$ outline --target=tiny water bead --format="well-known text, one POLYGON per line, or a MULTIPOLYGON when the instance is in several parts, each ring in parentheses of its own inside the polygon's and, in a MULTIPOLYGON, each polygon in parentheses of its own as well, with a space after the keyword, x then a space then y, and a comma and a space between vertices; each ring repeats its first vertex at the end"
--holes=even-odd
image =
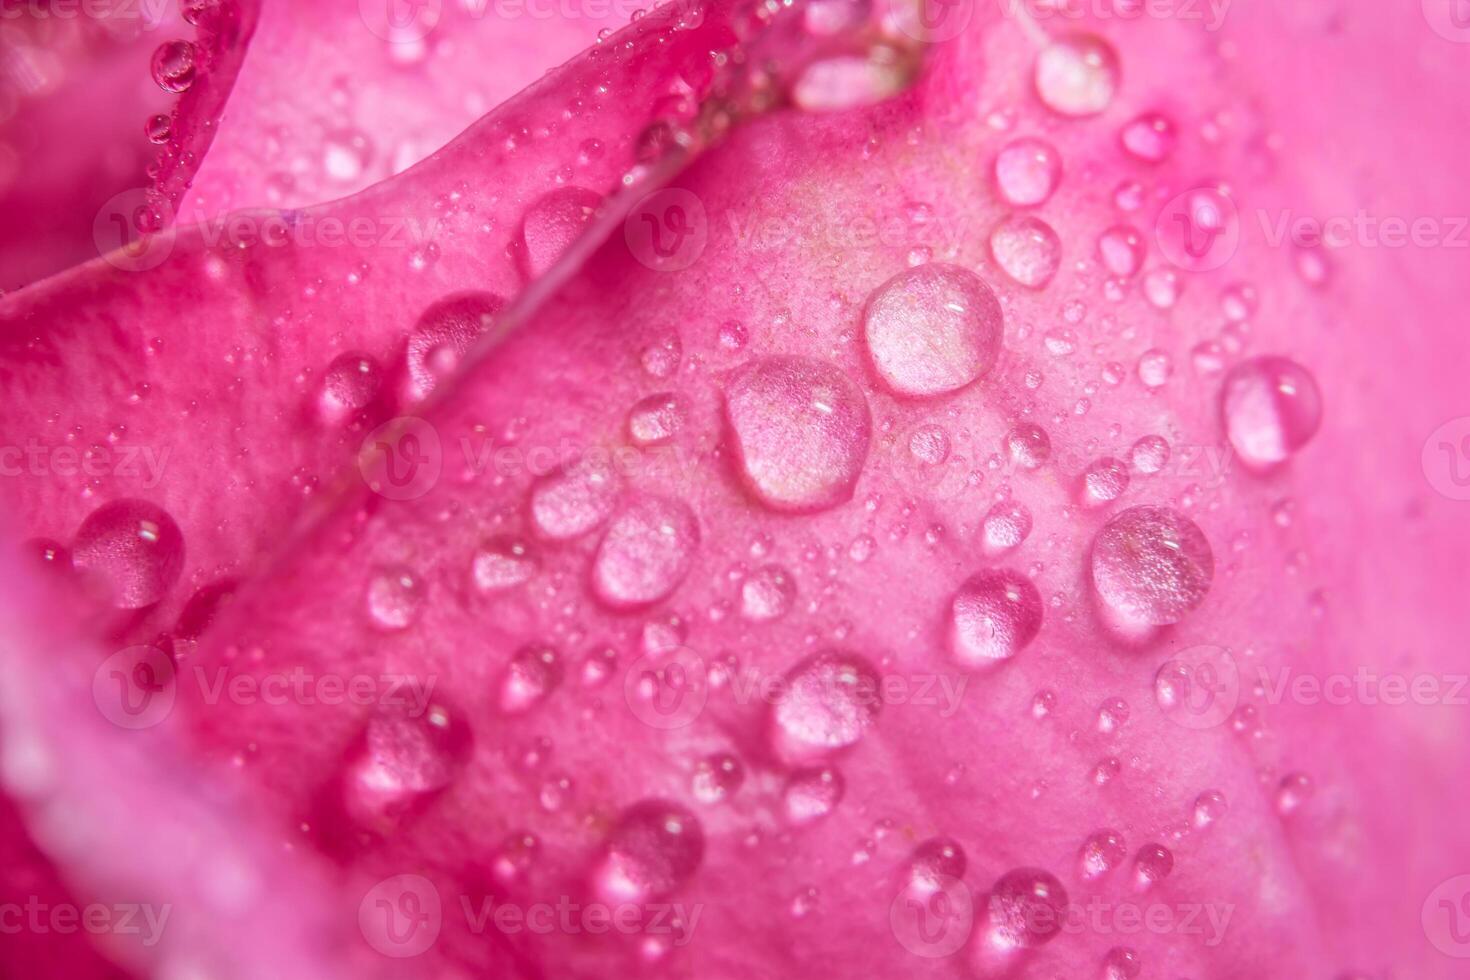
POLYGON ((974 273, 962 267, 944 263, 931 263, 901 272, 876 289, 868 299, 863 317, 868 349, 877 373, 894 393, 915 397, 931 397, 959 390, 987 374, 995 364, 1002 343, 1004 320, 1000 304, 990 287, 974 273))
POLYGON ((1081 502, 1084 506, 1099 507, 1115 501, 1126 491, 1130 481, 1127 466, 1115 457, 1102 457, 1090 464, 1084 472, 1081 487, 1081 502))
POLYGON ((1062 249, 1060 239, 1055 231, 1049 224, 1034 216, 1022 214, 1006 218, 992 230, 989 240, 990 252, 998 266, 1013 280, 1026 288, 1042 290, 1054 277, 1060 266, 1062 249))
POLYGON ((1176 127, 1170 118, 1159 112, 1147 112, 1133 119, 1122 128, 1119 138, 1125 150, 1133 157, 1144 162, 1154 164, 1164 161, 1172 152, 1177 141, 1176 127))
POLYGON ((525 271, 529 277, 537 277, 548 271, 579 236, 602 202, 602 197, 597 192, 578 187, 570 186, 556 189, 538 199, 527 210, 522 220, 521 243, 525 271))
POLYGON ((195 80, 197 72, 196 63, 196 49, 193 43, 179 40, 163 42, 155 51, 151 60, 151 73, 154 80, 164 91, 177 94, 188 90, 195 80))
POLYGON ((1046 463, 1051 453, 1051 441, 1046 431, 1034 423, 1022 422, 1010 429, 1005 438, 1007 452, 1014 463, 1027 469, 1036 469, 1046 463))
POLYGON ((740 600, 740 611, 744 617, 752 621, 763 622, 779 618, 788 612, 796 598, 796 586, 790 574, 780 565, 765 565, 752 573, 741 583, 740 600))
POLYGON ((845 793, 845 781, 840 772, 832 767, 815 767, 795 770, 788 778, 783 788, 782 797, 783 807, 787 818, 792 824, 801 825, 813 823, 830 815, 840 803, 845 793))
POLYGON ((507 714, 517 714, 528 710, 538 704, 560 685, 563 673, 558 654, 553 648, 541 646, 530 646, 518 651, 511 659, 501 679, 498 700, 501 711, 507 714))
POLYGON ((638 401, 630 410, 627 421, 629 436, 632 442, 640 446, 660 445, 669 441, 683 428, 687 417, 687 408, 682 398, 676 394, 665 392, 648 396, 638 401))
POLYGON ((929 893, 941 891, 951 882, 963 878, 967 867, 967 856, 962 846, 950 837, 935 837, 921 842, 910 857, 907 870, 907 887, 918 892, 929 893))
POLYGON ((1161 472, 1168 463, 1171 456, 1170 444, 1162 437, 1157 435, 1147 435, 1139 439, 1130 450, 1130 462, 1136 472, 1151 475, 1161 472))
POLYGON ((1303 773, 1295 772, 1284 776, 1277 789, 1276 800, 1277 811, 1283 816, 1287 816, 1295 812, 1309 800, 1314 791, 1314 785, 1310 777, 1303 773))
POLYGON ((1255 470, 1266 470, 1283 462, 1315 436, 1322 422, 1322 404, 1320 392, 1313 374, 1296 362, 1280 356, 1261 356, 1242 363, 1229 372, 1222 383, 1220 402, 1221 418, 1230 443, 1245 464, 1255 470))
POLYGON ((395 631, 406 629, 416 620, 424 599, 422 583, 414 571, 403 566, 391 566, 379 570, 370 577, 366 591, 366 603, 371 623, 378 629, 384 631, 395 631))
POLYGON ((674 498, 647 496, 639 499, 626 507, 613 518, 597 550, 592 569, 593 592, 604 604, 616 609, 632 608, 658 602, 673 593, 688 573, 700 540, 698 521, 688 505, 674 498))
POLYGON ((741 370, 725 391, 725 409, 740 475, 752 494, 766 506, 776 511, 809 512, 830 508, 849 500, 868 455, 871 429, 869 410, 861 391, 840 369, 823 361, 802 357, 777 356, 758 359, 741 370))
POLYGON ((743 784, 745 777, 744 767, 738 758, 728 753, 718 753, 701 759, 696 765, 691 781, 691 791, 696 799, 705 804, 716 804, 736 793, 743 784))
POLYGON ((1025 505, 1013 500, 999 502, 992 506, 982 521, 982 549, 987 556, 994 557, 1005 553, 1023 543, 1030 533, 1033 523, 1031 513, 1025 505))
POLYGON ((370 717, 344 772, 344 803, 348 816, 361 826, 380 831, 390 829, 431 796, 449 786, 461 772, 471 751, 470 731, 443 705, 433 703, 423 713, 400 710, 381 710, 370 717))
POLYGON ((1137 229, 1126 225, 1117 225, 1106 230, 1099 237, 1097 245, 1098 255, 1103 265, 1112 275, 1124 278, 1132 278, 1141 269, 1147 249, 1144 239, 1137 229))
POLYGON ((1214 556, 1207 540, 1196 524, 1170 507, 1138 506, 1119 513, 1095 535, 1091 555, 1091 580, 1099 598, 1112 611, 1130 622, 1157 626, 1177 623, 1202 602, 1211 587, 1214 573, 1214 556))
POLYGON ((826 651, 807 658, 788 671, 772 705, 771 722, 772 743, 779 755, 788 760, 798 760, 821 756, 853 746, 875 724, 881 708, 880 679, 874 668, 863 657, 844 651, 826 651))
POLYGON ((1040 947, 1054 939, 1062 929, 1068 905, 1068 895, 1060 881, 1047 871, 1036 868, 1017 868, 1001 876, 991 889, 987 903, 986 938, 991 946, 1000 950, 1011 950, 1040 947))
POLYGON ((1091 834, 1084 842, 1079 853, 1079 871, 1084 879, 1096 879, 1108 874, 1122 863, 1127 853, 1125 840, 1122 834, 1112 829, 1100 829, 1091 834))
POLYGON ((604 523, 611 515, 619 497, 621 482, 609 457, 601 453, 589 452, 570 464, 542 477, 533 485, 529 500, 530 515, 537 534, 543 538, 560 541, 568 540, 584 535, 604 523))
POLYGON ((698 819, 684 807, 662 800, 651 799, 638 802, 624 810, 609 833, 593 876, 595 889, 603 900, 613 904, 646 902, 672 893, 693 875, 702 862, 705 848, 703 829, 698 819))
POLYGON ((101 583, 113 607, 136 609, 152 605, 162 599, 178 581, 184 565, 185 549, 182 532, 169 513, 156 504, 135 498, 124 498, 103 505, 91 512, 81 525, 72 544, 72 566, 101 583))
POLYGON ((323 418, 332 424, 349 420, 374 402, 382 386, 382 370, 376 360, 368 354, 352 352, 340 355, 330 363, 323 377, 317 405, 323 418))
POLYGON ((1116 697, 1105 700, 1099 708, 1097 722, 1097 728, 1100 733, 1107 734, 1113 734, 1119 731, 1126 723, 1130 716, 1130 708, 1126 701, 1116 697))
POLYGON ((1077 117, 1094 115, 1103 111, 1112 103, 1120 81, 1119 59, 1113 46, 1101 37, 1086 33, 1074 33, 1055 39, 1039 53, 1035 67, 1035 87, 1040 100, 1051 110, 1063 116, 1077 117))
POLYGON ((1133 882, 1135 889, 1141 891, 1149 889, 1164 879, 1172 872, 1174 864, 1173 854, 1168 848, 1156 843, 1150 843, 1141 847, 1134 858, 1133 869, 1133 882))
POLYGON ((509 536, 498 536, 485 542, 476 552, 472 559, 472 575, 475 586, 482 592, 489 593, 503 592, 526 582, 535 574, 538 564, 529 544, 520 538, 509 536))
POLYGON ((1045 140, 1034 138, 1021 138, 1008 143, 997 156, 994 170, 996 186, 1002 198, 1014 207, 1033 207, 1044 203, 1052 196, 1061 180, 1062 158, 1054 146, 1045 140))
POLYGON ((1042 624, 1043 604, 1037 587, 1027 577, 1008 569, 986 569, 967 579, 951 600, 947 633, 951 655, 964 666, 978 668, 993 665, 1015 656, 1035 638, 1042 624))
POLYGON ((460 361, 480 335, 487 331, 505 303, 500 297, 487 293, 464 293, 448 297, 433 304, 421 315, 407 343, 406 360, 408 375, 407 400, 417 401, 427 397, 439 383, 454 373, 460 361))

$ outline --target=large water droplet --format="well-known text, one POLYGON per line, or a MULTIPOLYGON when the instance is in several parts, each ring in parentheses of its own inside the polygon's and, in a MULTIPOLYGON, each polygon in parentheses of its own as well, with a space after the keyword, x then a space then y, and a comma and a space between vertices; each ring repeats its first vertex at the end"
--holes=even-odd
POLYGON ((534 202, 525 213, 522 224, 522 255, 525 271, 530 277, 538 277, 550 269, 566 250, 580 235, 602 201, 601 195, 583 188, 568 186, 554 190, 534 202))
POLYGON ((610 832, 593 876, 593 883, 601 898, 610 903, 645 902, 671 893, 693 875, 702 861, 704 850, 704 834, 699 820, 683 806, 660 800, 645 800, 627 807, 610 832))
POLYGON ((632 608, 657 602, 667 597, 679 586, 688 572, 700 540, 698 521, 689 506, 678 499, 651 496, 641 498, 618 513, 613 519, 598 548, 592 571, 593 590, 601 601, 614 608, 632 608))
POLYGON ((1002 198, 1013 206, 1026 207, 1040 205, 1049 199, 1060 182, 1062 169, 1062 158, 1053 145, 1041 139, 1024 138, 1012 141, 1001 150, 996 159, 995 176, 996 184, 1002 198))
POLYGON ((789 760, 800 760, 819 756, 854 745, 875 722, 881 707, 879 677, 867 661, 857 655, 840 651, 829 651, 811 656, 789 671, 772 707, 772 741, 779 755, 789 760))
POLYGON ((408 382, 405 398, 411 402, 423 399, 456 370, 460 361, 480 334, 487 330, 504 305, 502 298, 488 293, 466 293, 452 296, 431 305, 420 317, 407 343, 406 358, 408 382))
POLYGON ((1101 602, 1127 622, 1159 626, 1176 623, 1203 601, 1211 586, 1214 570, 1213 554, 1206 538, 1194 522, 1168 507, 1141 506, 1127 509, 1113 518, 1094 538, 1091 556, 1091 579, 1101 602))
POLYGON ((756 621, 769 621, 785 615, 789 610, 795 598, 796 592, 795 584, 790 575, 782 566, 768 565, 758 569, 746 578, 741 587, 741 612, 746 618, 756 621))
POLYGON ((987 904, 987 921, 985 937, 992 949, 1002 951, 1039 947, 1051 941, 1060 932, 1068 902, 1066 890, 1057 878, 1044 870, 1035 868, 1018 868, 1004 874, 992 887, 987 904))
POLYGON ((1283 462, 1310 440, 1319 429, 1322 419, 1321 393, 1312 374, 1300 364, 1283 357, 1263 356, 1244 362, 1229 372, 1222 385, 1220 400, 1222 420, 1231 444, 1244 463, 1257 470, 1268 469, 1283 462))
POLYGON ((1035 84, 1037 93, 1043 103, 1056 113, 1067 116, 1086 116, 1100 113, 1111 104, 1120 80, 1120 66, 1116 51, 1110 43, 1094 34, 1076 33, 1055 39, 1038 54, 1035 69, 1035 84))
POLYGON ((163 598, 177 581, 183 568, 185 553, 182 533, 172 517, 159 506, 144 500, 125 498, 102 505, 92 512, 80 526, 72 546, 72 565, 101 583, 113 606, 132 610, 148 606, 163 598))
POLYGON ((848 501, 868 454, 871 422, 863 394, 842 371, 823 361, 799 357, 769 357, 755 361, 742 370, 726 390, 726 411, 740 472, 750 490, 764 505, 780 511, 817 511, 848 501))
POLYGON ((610 459, 599 453, 589 453, 570 464, 541 478, 531 489, 529 505, 533 524, 539 536, 554 540, 567 540, 586 534, 606 521, 616 505, 620 488, 620 481, 610 459))
POLYGON ((783 806, 788 820, 794 824, 802 825, 812 823, 830 815, 840 803, 845 791, 845 782, 839 771, 829 767, 801 769, 793 772, 783 788, 783 806))
POLYGON ((935 396, 963 388, 989 372, 995 363, 1003 336, 1003 314, 994 293, 978 276, 963 267, 942 263, 930 263, 895 275, 870 295, 863 317, 869 351, 879 376, 895 393, 919 397, 935 396))
POLYGON ((996 226, 989 239, 991 254, 996 262, 1005 273, 1022 286, 1033 289, 1043 289, 1052 279, 1058 270, 1061 260, 1061 242, 1056 232, 1049 224, 1031 215, 1022 214, 1009 217, 996 226))
POLYGON ((1043 616, 1043 604, 1036 586, 1025 576, 1009 569, 986 569, 967 579, 951 600, 948 630, 950 652, 959 663, 972 668, 990 666, 1013 657, 1034 639, 1040 628, 1043 616))

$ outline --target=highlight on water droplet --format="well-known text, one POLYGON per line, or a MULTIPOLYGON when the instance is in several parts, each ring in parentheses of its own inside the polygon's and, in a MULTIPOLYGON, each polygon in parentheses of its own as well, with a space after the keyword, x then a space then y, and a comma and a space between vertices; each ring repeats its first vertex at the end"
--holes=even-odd
POLYGON ((887 386, 898 394, 916 397, 930 397, 958 390, 986 375, 996 363, 1005 329, 1001 305, 988 285, 970 270, 946 263, 930 263, 899 273, 871 293, 864 312, 865 337, 875 369, 887 386))

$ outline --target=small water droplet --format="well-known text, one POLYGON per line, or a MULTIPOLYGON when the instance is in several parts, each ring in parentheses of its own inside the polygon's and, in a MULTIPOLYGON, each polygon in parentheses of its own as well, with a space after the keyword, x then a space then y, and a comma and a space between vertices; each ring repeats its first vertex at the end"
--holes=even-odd
POLYGON ((1135 229, 1126 225, 1119 225, 1108 229, 1099 236, 1097 247, 1099 257, 1104 267, 1116 277, 1131 278, 1141 269, 1147 248, 1142 235, 1135 229))
POLYGON ((318 400, 318 407, 324 420, 336 424, 349 420, 374 402, 382 385, 382 371, 376 360, 367 354, 354 352, 340 355, 331 362, 324 374, 318 400))
POLYGON ((1144 294, 1149 303, 1159 309, 1170 309, 1176 305, 1182 289, 1178 273, 1172 269, 1155 269, 1146 274, 1144 281, 1144 294))
POLYGON ((987 921, 985 937, 992 950, 1003 951, 1039 947, 1051 941, 1060 933, 1068 901, 1067 892, 1059 880, 1048 872, 1035 868, 1017 868, 1001 876, 991 889, 987 903, 987 921))
POLYGON ((527 541, 511 536, 498 536, 487 541, 477 550, 472 560, 472 572, 474 583, 479 590, 489 593, 505 591, 528 581, 537 570, 537 562, 527 541))
POLYGON ((627 506, 614 517, 599 546, 593 563, 592 582, 595 594, 606 605, 619 609, 632 608, 657 602, 667 597, 681 584, 691 565, 700 540, 699 524, 688 505, 677 499, 651 496, 642 498, 627 506))
POLYGON ((830 815, 839 804, 845 792, 845 781, 838 770, 829 767, 801 769, 793 772, 785 784, 783 791, 783 805, 787 818, 794 824, 801 825, 813 823, 830 815))
POLYGON ((1102 457, 1090 464, 1084 472, 1081 487, 1081 501, 1084 506, 1099 507, 1117 500, 1126 490, 1130 481, 1127 466, 1115 457, 1102 457))
POLYGON ((1148 435, 1139 439, 1132 447, 1130 453, 1130 461, 1134 469, 1138 472, 1151 475, 1162 471, 1170 459, 1171 451, 1169 444, 1163 437, 1156 435, 1148 435))
POLYGON ((196 77, 196 48, 190 41, 172 40, 163 43, 155 51, 151 60, 151 70, 153 79, 165 92, 182 93, 191 87, 196 77))
POLYGON ((1091 834, 1083 843, 1079 856, 1079 867, 1081 875, 1087 879, 1095 879, 1104 876, 1120 865, 1126 856, 1126 844, 1122 834, 1112 829, 1100 829, 1091 834))
POLYGON ((681 430, 687 417, 687 409, 682 398, 672 393, 665 392, 648 396, 638 401, 630 410, 627 422, 630 438, 636 444, 642 446, 660 445, 669 441, 681 430))
POLYGON ((1277 791, 1276 804, 1278 812, 1283 816, 1287 816, 1298 810, 1313 795, 1314 786, 1310 777, 1300 772, 1293 772, 1282 778, 1277 791))
POLYGON ((982 523, 983 550, 987 556, 998 556, 1022 544, 1028 536, 1032 527, 1032 517, 1028 508, 1015 500, 995 503, 987 513, 982 523))
POLYGON ((1101 980, 1136 980, 1141 973, 1142 961, 1136 950, 1128 947, 1114 947, 1104 955, 1101 980))
POLYGON ((1051 453, 1051 443, 1048 434, 1039 426, 1032 423, 1025 422, 1016 424, 1006 435, 1006 448, 1012 460, 1017 464, 1027 469, 1035 469, 1047 462, 1051 453))
POLYGON ((1054 112, 1066 116, 1086 116, 1100 113, 1111 104, 1119 83, 1120 67, 1116 52, 1110 43, 1094 34, 1076 33, 1055 39, 1038 54, 1035 69, 1035 84, 1037 93, 1043 103, 1054 112))
POLYGON ((995 164, 995 178, 998 191, 1005 201, 1016 207, 1032 207, 1047 202, 1060 182, 1062 170, 1062 158, 1054 146, 1044 140, 1033 138, 1022 138, 1010 142, 998 153, 995 164))
POLYGON ((895 275, 871 294, 865 307, 864 322, 868 348, 878 374, 895 393, 916 397, 929 397, 952 392, 972 383, 992 370, 1000 350, 1004 328, 1001 306, 989 286, 974 273, 959 266, 943 263, 930 263, 895 275))
POLYGON ((518 651, 511 659, 501 679, 499 693, 499 706, 502 712, 509 714, 525 712, 545 699, 562 681, 562 669, 558 655, 553 648, 541 646, 530 646, 518 651))
POLYGON ((696 799, 705 804, 713 804, 723 801, 738 791, 745 779, 745 770, 739 759, 728 753, 719 753, 701 759, 696 765, 691 782, 691 789, 696 799))
POLYGON ((569 540, 587 533, 606 521, 616 505, 620 490, 620 481, 610 459, 599 453, 588 453, 569 465, 546 475, 536 482, 530 493, 530 512, 535 529, 540 536, 553 540, 569 540))
POLYGON ((1018 284, 1031 289, 1043 289, 1054 277, 1061 263, 1061 242, 1056 232, 1049 224, 1031 215, 1022 214, 1012 216, 1004 220, 993 229, 989 241, 991 254, 999 267, 1018 284))
POLYGON ((1097 728, 1100 733, 1107 734, 1113 734, 1119 731, 1130 717, 1130 709, 1128 703, 1121 698, 1114 697, 1104 701, 1099 709, 1097 721, 1097 728))
POLYGON ((1135 158, 1148 163, 1160 163, 1171 154, 1177 141, 1176 127, 1170 118, 1158 112, 1147 112, 1126 123, 1120 134, 1122 145, 1135 158))
POLYGON ((1228 811, 1228 804, 1223 794, 1217 790, 1208 790, 1199 794, 1195 801, 1193 811, 1193 822, 1195 827, 1203 829, 1213 824, 1228 811))
POLYGON ((790 575, 783 567, 776 565, 767 565, 758 569, 746 578, 741 586, 741 613, 748 619, 761 622, 777 619, 789 612, 796 595, 796 586, 790 575))
POLYGON ((1265 470, 1284 462, 1316 434, 1322 422, 1322 405, 1320 392, 1312 374, 1300 364, 1283 357, 1263 356, 1241 363, 1227 375, 1222 385, 1220 400, 1222 420, 1232 446, 1245 464, 1257 470, 1265 470))
POLYGON ((1095 590, 1105 605, 1129 622, 1159 625, 1175 624, 1203 601, 1213 581, 1214 561, 1210 545, 1198 527, 1179 512, 1167 507, 1139 506, 1124 511, 1113 518, 1094 538, 1091 557, 1091 576, 1095 590))
POLYGON ((948 633, 950 651, 957 661, 970 668, 990 666, 1015 656, 1035 638, 1042 624, 1043 604, 1036 586, 1023 575, 1009 569, 986 569, 967 579, 951 600, 948 633))
POLYGON ((772 743, 778 754, 790 762, 822 756, 854 745, 876 722, 881 706, 879 677, 870 664, 859 656, 843 651, 826 651, 807 658, 788 671, 772 705, 771 722, 772 743))
POLYGON ((528 208, 522 220, 521 239, 521 256, 526 274, 533 278, 543 275, 577 239, 602 202, 601 195, 581 187, 567 186, 552 191, 541 197, 528 208))
POLYGON ((407 628, 415 621, 423 602, 423 587, 415 572, 403 566, 392 566, 378 571, 369 579, 366 592, 367 608, 372 624, 382 631, 395 631, 407 628))
POLYGON ((126 609, 137 609, 152 605, 164 597, 176 583, 183 569, 185 550, 182 532, 169 513, 155 504, 140 499, 125 498, 102 505, 90 513, 81 525, 72 544, 72 565, 99 583, 113 606, 126 609))
POLYGON ((398 710, 381 710, 370 717, 343 771, 343 803, 347 816, 359 826, 383 833, 396 827, 454 781, 464 766, 471 748, 470 731, 441 704, 433 704, 421 713, 398 710))
POLYGON ((1172 873, 1174 862, 1173 853, 1167 848, 1154 842, 1143 846, 1135 856, 1133 866, 1133 881, 1135 889, 1141 891, 1149 889, 1172 873))
POLYGON ((421 315, 407 343, 406 356, 408 384, 405 396, 409 402, 422 400, 443 380, 453 374, 462 358, 479 336, 488 329, 505 303, 500 297, 487 293, 466 293, 449 297, 433 304, 421 315))
POLYGON ((704 834, 700 822, 691 812, 674 803, 652 799, 638 802, 624 810, 609 833, 593 875, 594 886, 602 899, 613 904, 644 902, 670 894, 691 877, 702 862, 704 851, 704 834))
POLYGON ((1059 698, 1056 693, 1048 689, 1044 689, 1037 692, 1032 701, 1031 710, 1033 717, 1039 721, 1047 717, 1055 710, 1059 698))

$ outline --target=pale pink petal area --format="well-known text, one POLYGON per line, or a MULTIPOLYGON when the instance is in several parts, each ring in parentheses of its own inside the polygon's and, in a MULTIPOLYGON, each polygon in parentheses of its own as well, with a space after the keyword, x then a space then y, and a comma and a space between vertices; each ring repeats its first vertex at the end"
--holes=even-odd
MULTIPOLYGON (((182 570, 158 603, 105 624, 114 645, 158 641, 147 662, 179 701, 125 798, 171 805, 194 766, 267 815, 241 818, 236 854, 273 838, 301 864, 261 865, 286 880, 299 921, 347 923, 348 948, 397 975, 1163 977, 1457 977, 1470 846, 1451 794, 1466 763, 1462 574, 1466 570, 1463 279, 1463 40, 1431 3, 1425 13, 1235 3, 1221 21, 957 6, 968 27, 927 47, 923 75, 909 79, 913 21, 890 11, 885 45, 861 29, 821 43, 790 34, 797 17, 818 29, 841 11, 788 11, 763 32, 715 7, 697 28, 670 10, 544 80, 415 169, 306 218, 449 214, 435 248, 234 246, 185 229, 155 270, 128 274, 96 262, 8 301, 9 444, 42 435, 181 448, 157 484, 112 471, 91 482, 41 468, 6 485, 16 525, 71 545, 133 598, 157 588, 160 560, 91 546, 75 529, 99 503, 138 496, 164 506, 186 542, 182 570), (714 48, 733 53, 688 127, 646 127, 714 48), (361 360, 330 384, 329 363, 359 350, 383 378, 360 406, 361 360), (492 293, 495 328, 475 339, 467 289, 492 293), (601 209, 556 189, 567 185, 604 195, 601 209), (762 111, 786 100, 838 112, 762 111)), ((44 760, 64 747, 135 772, 91 725, 46 724, 45 704, 6 703, 6 779, 40 845, 75 886, 106 897, 139 880, 185 899, 189 882, 111 854, 100 879, 66 873, 75 853, 40 833, 34 781, 57 780, 88 817, 96 804, 44 760), (30 737, 30 767, 14 771, 14 732, 30 737)), ((40 673, 49 648, 17 627, 17 671, 40 673)), ((197 798, 202 839, 229 823, 197 798)), ((117 813, 119 832, 152 818, 145 802, 117 813)), ((97 658, 52 657, 61 681, 97 658)))

